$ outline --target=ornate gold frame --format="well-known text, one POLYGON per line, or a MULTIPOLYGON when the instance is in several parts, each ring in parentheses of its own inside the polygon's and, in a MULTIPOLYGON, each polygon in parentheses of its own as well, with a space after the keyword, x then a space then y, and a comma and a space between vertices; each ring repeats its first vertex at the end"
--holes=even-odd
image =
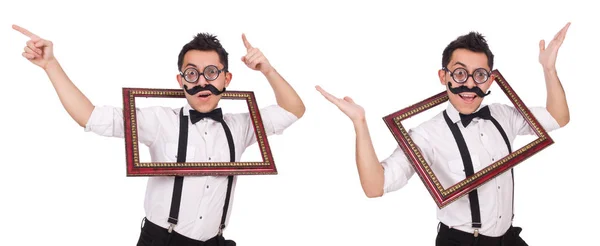
POLYGON ((204 176, 253 175, 278 174, 276 168, 263 124, 259 109, 257 105, 254 93, 251 91, 227 91, 223 93, 221 99, 242 100, 246 100, 257 139, 257 143, 261 152, 262 162, 188 162, 184 163, 170 162, 141 162, 139 156, 137 122, 136 114, 135 99, 139 97, 168 98, 186 98, 183 89, 159 89, 137 88, 123 88, 125 140, 127 176, 189 176, 193 175, 204 176))
POLYGON ((497 176, 512 168, 526 159, 545 148, 554 143, 552 139, 515 92, 497 69, 491 72, 497 83, 527 122, 535 131, 538 138, 470 176, 446 189, 440 183, 438 179, 411 138, 401 122, 411 117, 436 106, 448 100, 448 96, 446 91, 441 92, 431 97, 382 118, 383 119, 404 152, 410 161, 413 167, 425 185, 439 208, 444 207, 497 176))

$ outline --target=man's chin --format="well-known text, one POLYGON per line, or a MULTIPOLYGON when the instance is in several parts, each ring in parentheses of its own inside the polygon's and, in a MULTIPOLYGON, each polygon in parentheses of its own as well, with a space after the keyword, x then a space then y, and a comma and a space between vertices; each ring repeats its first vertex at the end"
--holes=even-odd
POLYGON ((481 103, 475 103, 473 104, 465 105, 461 105, 458 109, 459 112, 463 114, 469 114, 473 113, 479 108, 480 104, 481 103))
POLYGON ((216 107, 216 105, 200 104, 201 105, 197 104, 195 105, 191 105, 194 110, 205 113, 214 110, 216 107))
POLYGON ((196 101, 190 102, 189 98, 188 100, 188 104, 192 107, 191 108, 199 112, 203 112, 204 113, 209 112, 215 109, 216 107, 216 103, 210 102, 203 103, 201 102, 196 101))

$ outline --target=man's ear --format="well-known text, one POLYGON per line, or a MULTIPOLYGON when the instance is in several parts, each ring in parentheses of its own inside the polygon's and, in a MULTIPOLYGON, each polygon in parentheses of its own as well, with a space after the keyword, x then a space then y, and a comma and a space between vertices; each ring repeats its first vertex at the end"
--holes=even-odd
POLYGON ((176 80, 178 81, 180 88, 183 88, 183 84, 181 75, 179 74, 176 75, 176 80))
POLYGON ((231 81, 232 77, 232 73, 230 72, 226 72, 225 77, 226 75, 226 79, 225 82, 224 87, 228 87, 231 81))
POLYGON ((446 71, 442 69, 441 68, 438 72, 439 79, 441 84, 445 86, 447 85, 447 82, 445 78, 446 72, 446 71))

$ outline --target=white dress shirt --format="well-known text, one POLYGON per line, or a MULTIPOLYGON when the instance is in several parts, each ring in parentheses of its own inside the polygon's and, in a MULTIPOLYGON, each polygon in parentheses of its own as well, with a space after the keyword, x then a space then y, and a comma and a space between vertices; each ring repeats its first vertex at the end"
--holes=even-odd
MULTIPOLYGON (((464 165, 456 142, 445 120, 442 111, 431 119, 409 130, 409 135, 417 145, 445 189, 465 179, 464 165)), ((512 212, 513 186, 511 172, 507 171, 477 188, 480 208, 482 226, 478 233, 488 236, 502 236, 512 224, 512 212)), ((466 128, 460 123, 458 125, 467 145, 472 160, 475 173, 509 154, 506 144, 499 131, 490 120, 475 118, 466 128)), ((384 192, 388 193, 400 189, 405 185, 415 172, 404 153, 398 146, 391 155, 381 162, 385 171, 384 192)), ((491 114, 500 124, 507 135, 512 147, 515 138, 519 135, 531 135, 535 134, 523 117, 514 107, 502 104, 495 103, 488 106, 491 114)), ((454 202, 441 209, 437 209, 437 218, 444 224, 466 232, 473 233, 471 211, 468 196, 464 196, 454 202)), ((559 128, 558 123, 544 107, 531 107, 530 110, 545 130, 549 132, 559 128)), ((446 112, 453 123, 460 122, 460 116, 458 112, 449 101, 446 112)))
MULTIPOLYGON (((179 233, 190 238, 203 241, 207 240, 217 235, 222 215, 227 187, 227 177, 203 176, 188 176, 184 178, 178 224, 173 229, 179 233)), ((178 148, 180 108, 156 107, 136 108, 139 141, 149 147, 152 162, 175 162, 178 148)), ((188 120, 189 128, 186 162, 230 162, 229 147, 223 127, 220 123, 211 119, 204 119, 192 125, 188 120)), ((148 178, 144 206, 147 219, 164 228, 169 228, 168 220, 173 191, 174 177, 161 176, 148 178)), ((103 136, 124 138, 123 109, 110 106, 96 106, 85 127, 85 132, 90 131, 103 136)), ((236 161, 239 161, 246 148, 256 142, 256 137, 249 113, 230 114, 224 113, 224 120, 231 131, 235 145, 236 161)), ((268 107, 260 109, 264 127, 267 135, 280 134, 299 118, 275 104, 268 107)), ((237 178, 234 178, 230 203, 226 224, 229 218, 237 178)), ((184 106, 183 115, 189 115, 190 104, 184 106)))

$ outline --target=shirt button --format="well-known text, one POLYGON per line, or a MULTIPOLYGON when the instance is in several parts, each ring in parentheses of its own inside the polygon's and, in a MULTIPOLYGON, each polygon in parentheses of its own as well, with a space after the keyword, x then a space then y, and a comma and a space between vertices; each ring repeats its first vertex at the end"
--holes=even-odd
POLYGON ((496 159, 492 158, 492 162, 493 161, 496 159))
POLYGON ((481 133, 480 136, 483 136, 483 133, 481 133))
POLYGON ((207 132, 205 132, 205 135, 207 135, 207 132))
POLYGON ((498 186, 498 189, 500 189, 500 186, 498 186))
POLYGON ((199 219, 202 219, 204 217, 200 216, 199 219))
POLYGON ((209 157, 208 160, 211 160, 211 157, 209 157))
POLYGON ((209 187, 207 184, 206 188, 208 189, 209 187))
POLYGON ((503 216, 499 216, 500 220, 502 217, 503 216))

